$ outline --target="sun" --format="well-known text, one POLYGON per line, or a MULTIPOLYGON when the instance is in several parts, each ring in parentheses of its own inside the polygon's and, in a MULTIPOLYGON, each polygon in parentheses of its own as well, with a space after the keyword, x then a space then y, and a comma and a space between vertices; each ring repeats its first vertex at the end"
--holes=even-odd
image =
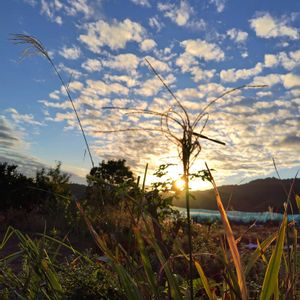
MULTIPOLYGON (((167 175, 172 179, 173 183, 173 187, 178 191, 183 191, 185 187, 185 182, 183 178, 182 177, 182 171, 181 166, 180 164, 176 165, 175 164, 169 166, 167 175)), ((206 190, 211 188, 211 183, 207 181, 203 181, 199 178, 194 178, 189 181, 189 186, 190 190, 206 190)), ((196 166, 191 170, 191 173, 195 172, 204 168, 204 161, 200 160, 196 166)))
POLYGON ((176 188, 177 189, 181 191, 184 190, 185 186, 185 180, 184 180, 181 178, 180 178, 176 180, 175 179, 174 184, 176 188))

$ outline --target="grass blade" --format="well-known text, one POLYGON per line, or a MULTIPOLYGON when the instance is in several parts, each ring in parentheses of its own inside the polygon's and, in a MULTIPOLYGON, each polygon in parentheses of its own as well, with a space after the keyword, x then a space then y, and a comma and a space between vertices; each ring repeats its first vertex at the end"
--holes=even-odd
POLYGON ((247 293, 247 289, 244 271, 243 270, 239 252, 237 246, 231 227, 225 210, 217 187, 213 177, 206 163, 207 172, 208 171, 211 182, 213 186, 217 203, 218 208, 221 216, 222 222, 224 227, 227 240, 230 250, 233 261, 236 271, 238 280, 238 284, 241 292, 242 299, 245 300, 248 298, 247 293))
POLYGON ((150 260, 145 248, 144 243, 139 230, 138 228, 134 228, 135 237, 136 237, 139 249, 141 256, 142 261, 147 278, 150 284, 151 289, 152 291, 152 295, 154 295, 155 299, 159 300, 160 298, 159 292, 155 283, 155 276, 151 266, 150 260))
POLYGON ((277 242, 274 250, 269 261, 265 275, 261 293, 260 298, 260 300, 267 300, 271 298, 275 291, 278 280, 278 276, 284 247, 284 243, 287 225, 287 215, 286 211, 285 211, 282 223, 280 227, 277 242))
POLYGON ((277 238, 278 234, 276 231, 275 233, 270 236, 261 243, 260 242, 260 247, 257 247, 257 248, 252 254, 249 259, 245 269, 245 276, 247 276, 252 268, 255 264, 258 259, 263 256, 267 248, 271 245, 273 241, 277 238))
POLYGON ((204 288, 208 297, 210 300, 214 300, 215 298, 212 293, 211 290, 208 280, 199 262, 195 261, 195 265, 198 272, 204 288))

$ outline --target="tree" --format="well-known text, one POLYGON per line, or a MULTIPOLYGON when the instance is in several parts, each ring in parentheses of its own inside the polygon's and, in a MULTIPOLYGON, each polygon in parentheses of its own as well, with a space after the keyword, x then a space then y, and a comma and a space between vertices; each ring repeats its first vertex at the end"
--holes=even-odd
POLYGON ((70 175, 65 173, 61 173, 61 162, 58 162, 55 168, 52 168, 47 171, 44 168, 37 172, 35 180, 37 192, 38 192, 41 199, 41 207, 43 211, 49 214, 53 213, 55 214, 60 211, 65 210, 69 207, 71 200, 71 194, 69 184, 70 175))
POLYGON ((1 195, 0 206, 0 210, 5 211, 9 209, 24 209, 28 211, 32 210, 36 205, 38 201, 34 196, 32 188, 34 184, 33 180, 21 174, 17 170, 17 165, 10 165, 7 163, 0 163, 0 185, 1 195))
POLYGON ((134 179, 133 174, 129 167, 125 165, 126 161, 124 160, 110 160, 106 162, 103 160, 99 165, 99 167, 93 167, 87 177, 88 186, 87 191, 87 197, 89 204, 96 205, 96 207, 100 208, 107 205, 117 205, 123 197, 124 193, 128 193, 128 191, 134 187, 134 179))

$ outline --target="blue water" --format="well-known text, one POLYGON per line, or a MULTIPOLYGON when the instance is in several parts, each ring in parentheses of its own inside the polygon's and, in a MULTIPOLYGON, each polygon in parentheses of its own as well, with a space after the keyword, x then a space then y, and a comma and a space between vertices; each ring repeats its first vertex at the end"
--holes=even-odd
MULTIPOLYGON (((246 224, 256 222, 260 223, 275 222, 281 222, 284 215, 280 213, 266 212, 253 212, 231 211, 227 211, 227 215, 229 220, 233 222, 242 223, 246 224)), ((208 222, 221 221, 220 213, 216 210, 196 209, 191 209, 190 212, 192 219, 197 222, 208 222)), ((288 215, 288 221, 294 221, 300 224, 300 215, 299 214, 295 215, 288 215)), ((174 207, 174 209, 177 209, 184 214, 186 214, 186 208, 174 207)))

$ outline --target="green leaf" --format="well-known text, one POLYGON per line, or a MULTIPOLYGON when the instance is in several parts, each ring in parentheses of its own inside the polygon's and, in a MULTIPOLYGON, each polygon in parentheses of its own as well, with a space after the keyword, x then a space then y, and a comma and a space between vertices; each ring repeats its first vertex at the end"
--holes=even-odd
POLYGON ((258 259, 263 256, 266 250, 272 243, 276 238, 278 234, 276 231, 275 233, 270 236, 266 239, 260 244, 260 247, 257 247, 257 248, 250 257, 248 261, 247 265, 245 269, 245 275, 247 276, 250 271, 258 259))
POLYGON ((296 193, 295 198, 298 210, 299 214, 300 212, 300 196, 297 194, 296 193))
POLYGON ((287 214, 285 211, 282 223, 280 227, 277 242, 275 248, 272 253, 271 257, 269 261, 265 275, 261 293, 260 298, 260 300, 266 300, 270 299, 276 290, 276 288, 278 281, 278 276, 281 263, 281 259, 283 254, 285 235, 286 235, 287 221, 287 214))
POLYGON ((207 295, 208 296, 210 300, 214 300, 213 294, 212 294, 210 286, 207 278, 199 262, 195 261, 195 265, 198 272, 200 276, 202 283, 207 295))
POLYGON ((134 232, 136 237, 140 253, 141 253, 141 257, 142 261, 146 274, 148 280, 152 291, 152 295, 158 300, 161 298, 159 294, 158 286, 155 283, 155 275, 152 269, 149 257, 146 251, 143 240, 139 231, 138 228, 134 228, 134 232))

